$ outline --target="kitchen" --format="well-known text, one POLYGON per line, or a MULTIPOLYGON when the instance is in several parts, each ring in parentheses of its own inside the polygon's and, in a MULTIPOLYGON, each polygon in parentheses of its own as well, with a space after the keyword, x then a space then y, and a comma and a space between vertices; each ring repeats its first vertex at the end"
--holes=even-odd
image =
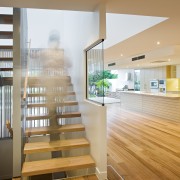
POLYGON ((176 108, 180 108, 180 65, 168 65, 164 66, 138 69, 122 69, 111 72, 116 72, 118 75, 118 79, 111 80, 112 86, 110 90, 120 94, 121 106, 125 108, 136 110, 151 114, 156 115, 160 117, 172 119, 176 120, 180 118, 180 112, 176 111, 176 108), (126 86, 126 89, 122 88, 126 86))
MULTIPOLYGON (((110 90, 120 94, 120 103, 113 104, 108 106, 108 163, 114 167, 116 171, 126 179, 153 179, 157 180, 164 179, 180 179, 180 168, 175 165, 180 163, 178 153, 179 152, 180 112, 180 89, 179 85, 180 73, 180 25, 179 20, 180 14, 177 8, 180 2, 176 1, 161 1, 151 2, 137 1, 130 7, 131 1, 126 1, 126 6, 122 2, 120 7, 113 13, 123 13, 133 15, 145 15, 153 18, 160 17, 167 17, 164 21, 134 35, 105 50, 105 69, 112 70, 119 75, 117 80, 111 80, 112 86, 110 90), (115 66, 108 66, 113 63, 115 66)), ((139 23, 134 20, 128 21, 122 21, 130 24, 130 28, 124 32, 129 32, 143 26, 147 21, 139 23)), ((121 31, 125 26, 123 23, 119 30, 117 38, 123 36, 123 31, 121 31)))
POLYGON ((180 119, 180 113, 175 110, 180 107, 180 45, 175 45, 177 46, 172 46, 159 48, 134 57, 129 57, 116 62, 115 67, 108 67, 107 63, 106 68, 112 70, 118 74, 118 79, 111 81, 112 85, 111 90, 115 92, 120 93, 121 106, 125 108, 132 109, 158 116, 164 118, 177 120, 180 119), (119 67, 118 70, 114 71, 116 67, 119 67))

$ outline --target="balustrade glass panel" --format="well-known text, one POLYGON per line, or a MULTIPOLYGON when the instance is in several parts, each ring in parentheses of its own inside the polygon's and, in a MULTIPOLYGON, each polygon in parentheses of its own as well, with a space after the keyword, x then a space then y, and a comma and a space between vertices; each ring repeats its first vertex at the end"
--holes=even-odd
POLYGON ((86 56, 87 74, 87 96, 86 94, 87 99, 101 104, 104 105, 104 96, 105 88, 107 88, 107 83, 105 79, 104 78, 104 54, 103 43, 103 39, 102 41, 90 49, 86 51, 86 56))

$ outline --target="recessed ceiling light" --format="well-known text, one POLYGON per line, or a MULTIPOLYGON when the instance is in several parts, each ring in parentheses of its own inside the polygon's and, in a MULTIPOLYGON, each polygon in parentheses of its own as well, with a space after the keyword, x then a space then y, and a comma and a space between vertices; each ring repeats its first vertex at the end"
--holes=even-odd
POLYGON ((155 44, 160 45, 160 41, 156 41, 158 42, 155 44))
POLYGON ((119 55, 122 57, 123 55, 124 54, 119 55))
POLYGON ((170 57, 168 60, 169 61, 171 61, 170 57))

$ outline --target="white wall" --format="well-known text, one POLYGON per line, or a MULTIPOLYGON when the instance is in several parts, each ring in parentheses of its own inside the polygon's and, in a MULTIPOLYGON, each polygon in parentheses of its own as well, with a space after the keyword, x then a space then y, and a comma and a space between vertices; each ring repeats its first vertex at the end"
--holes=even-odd
POLYGON ((86 136, 90 142, 91 147, 90 148, 91 154, 95 160, 96 162, 96 173, 100 180, 102 179, 102 180, 106 179, 107 173, 107 149, 106 151, 107 146, 106 131, 107 127, 106 120, 106 107, 92 103, 92 102, 85 101, 81 103, 83 108, 82 107, 83 112, 82 121, 86 128, 86 136))
POLYGON ((122 70, 117 70, 116 74, 117 72, 118 74, 118 79, 109 79, 109 80, 112 84, 111 89, 110 87, 110 91, 115 92, 117 88, 118 89, 122 89, 125 85, 128 85, 129 90, 130 89, 134 89, 134 70, 132 69, 120 69, 122 70), (127 80, 127 73, 130 73, 131 75, 131 80, 127 80))
POLYGON ((122 88, 125 86, 123 85, 128 85, 129 90, 130 89, 134 89, 134 70, 132 69, 127 69, 129 70, 123 69, 121 70, 119 70, 118 73, 118 85, 119 87, 117 88, 122 88), (127 73, 130 73, 131 75, 131 80, 127 80, 127 73))
POLYGON ((54 10, 36 9, 27 9, 28 21, 28 38, 31 39, 31 48, 48 48, 48 40, 50 33, 54 30, 58 31, 60 35, 60 41, 63 41, 63 11, 58 10, 54 10))
POLYGON ((150 91, 150 80, 157 79, 166 79, 166 68, 165 66, 163 67, 152 68, 142 69, 141 68, 140 73, 141 81, 140 79, 141 85, 140 83, 141 89, 140 87, 141 91, 150 91))
POLYGON ((105 179, 107 171, 107 162, 106 129, 106 108, 102 106, 85 101, 86 86, 85 57, 84 49, 89 45, 100 38, 102 38, 105 34, 103 27, 105 27, 104 21, 99 24, 99 18, 101 17, 106 18, 102 14, 97 11, 93 13, 87 12, 64 12, 64 33, 65 55, 66 59, 70 61, 71 66, 69 70, 72 80, 73 85, 74 83, 74 89, 77 94, 77 99, 80 104, 80 111, 82 114, 82 120, 85 125, 86 131, 86 135, 91 143, 90 151, 93 158, 95 159, 96 163, 97 174, 100 179, 105 179))

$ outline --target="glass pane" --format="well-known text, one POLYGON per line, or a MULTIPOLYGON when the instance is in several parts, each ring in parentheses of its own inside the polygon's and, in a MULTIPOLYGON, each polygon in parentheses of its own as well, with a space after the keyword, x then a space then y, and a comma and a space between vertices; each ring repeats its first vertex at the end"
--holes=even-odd
POLYGON ((134 90, 136 91, 140 91, 140 70, 135 70, 134 73, 134 90))
POLYGON ((104 57, 103 42, 102 42, 91 49, 87 51, 87 99, 103 104, 104 104, 104 91, 106 87, 106 80, 104 80, 104 57))

